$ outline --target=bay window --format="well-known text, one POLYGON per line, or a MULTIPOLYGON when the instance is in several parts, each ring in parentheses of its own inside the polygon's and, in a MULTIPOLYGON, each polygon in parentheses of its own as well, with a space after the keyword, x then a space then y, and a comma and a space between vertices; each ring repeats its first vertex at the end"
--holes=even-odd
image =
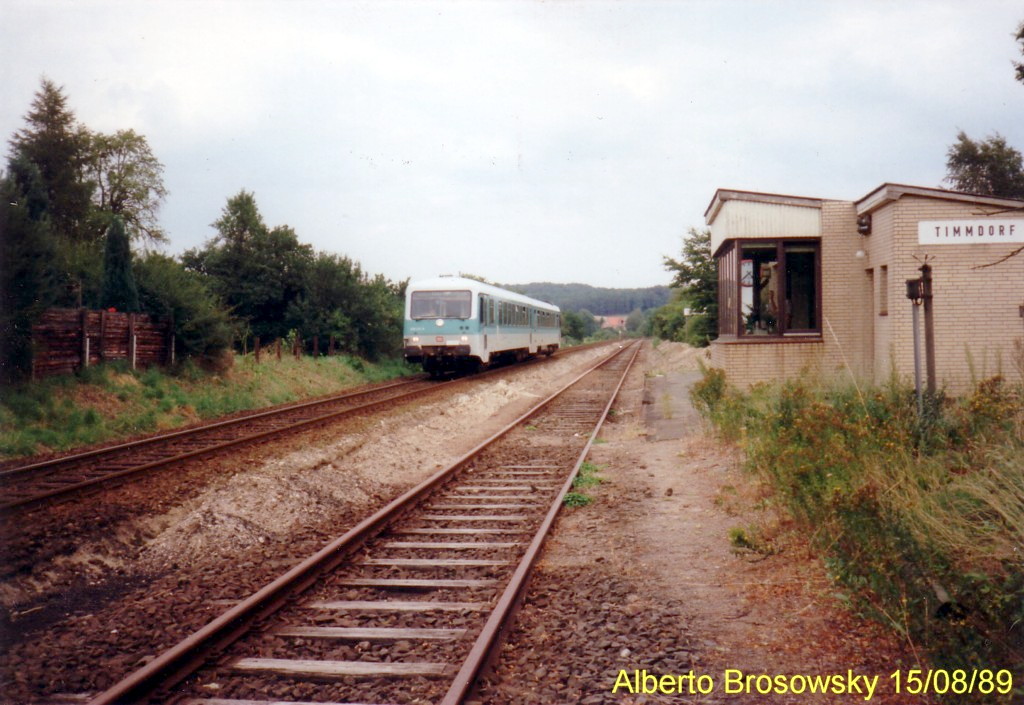
POLYGON ((719 335, 754 339, 787 336, 804 336, 821 335, 820 239, 776 239, 740 240, 728 242, 720 249, 716 257, 719 281, 719 335))

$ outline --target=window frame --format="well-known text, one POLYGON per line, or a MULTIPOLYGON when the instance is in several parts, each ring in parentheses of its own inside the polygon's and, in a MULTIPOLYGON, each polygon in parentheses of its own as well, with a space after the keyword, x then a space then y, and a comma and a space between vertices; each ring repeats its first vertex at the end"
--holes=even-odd
POLYGON ((411 292, 409 302, 409 318, 414 321, 435 319, 454 320, 467 320, 472 318, 473 294, 469 289, 418 289, 411 292), (435 301, 442 302, 446 305, 452 303, 465 304, 466 315, 449 315, 446 310, 444 313, 439 312, 432 315, 423 315, 421 311, 417 311, 417 305, 421 306, 433 294, 435 301), (458 294, 458 299, 449 295, 458 294))
POLYGON ((781 237, 777 238, 746 238, 729 240, 720 248, 715 258, 718 269, 719 335, 747 342, 778 342, 782 339, 804 339, 821 337, 823 320, 822 259, 822 241, 820 237, 781 237), (773 283, 777 300, 780 308, 776 332, 754 335, 746 333, 742 308, 742 253, 745 246, 758 245, 762 247, 767 244, 775 244, 776 269, 780 274, 773 283), (787 245, 814 246, 814 284, 815 290, 814 311, 815 327, 790 329, 785 325, 790 313, 785 293, 788 278, 785 251, 787 245))

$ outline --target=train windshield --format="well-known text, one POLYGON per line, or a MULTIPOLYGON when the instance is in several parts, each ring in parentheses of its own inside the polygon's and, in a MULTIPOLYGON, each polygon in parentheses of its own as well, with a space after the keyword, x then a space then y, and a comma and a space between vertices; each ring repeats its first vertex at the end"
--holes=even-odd
POLYGON ((472 298, 471 291, 414 291, 411 296, 411 303, 410 318, 415 319, 444 318, 456 318, 465 319, 470 317, 472 298))

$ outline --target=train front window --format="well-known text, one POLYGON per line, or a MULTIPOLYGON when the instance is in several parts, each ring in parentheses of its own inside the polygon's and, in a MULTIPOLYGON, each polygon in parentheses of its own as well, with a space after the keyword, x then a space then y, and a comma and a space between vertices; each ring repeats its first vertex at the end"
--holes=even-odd
POLYGON ((415 319, 448 318, 456 318, 465 319, 470 317, 472 296, 470 291, 414 291, 411 296, 411 305, 410 318, 415 319))

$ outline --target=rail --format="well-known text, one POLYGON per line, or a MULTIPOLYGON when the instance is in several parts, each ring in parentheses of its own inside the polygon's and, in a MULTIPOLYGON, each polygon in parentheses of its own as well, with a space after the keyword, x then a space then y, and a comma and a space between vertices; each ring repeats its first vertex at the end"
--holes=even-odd
POLYGON ((9 515, 66 500, 115 482, 123 482, 156 469, 220 452, 226 449, 297 431, 355 414, 364 413, 386 404, 402 402, 440 389, 447 385, 467 383, 487 376, 504 374, 519 367, 498 367, 478 375, 439 382, 426 381, 421 377, 392 382, 353 392, 349 391, 314 400, 289 404, 167 433, 0 470, 0 513, 9 515))
MULTIPOLYGON (((433 535, 445 540, 519 534, 525 524, 535 521, 527 515, 539 501, 549 483, 550 468, 566 467, 558 464, 498 464, 494 470, 482 470, 475 465, 486 452, 498 453, 503 439, 513 442, 512 431, 528 427, 527 420, 570 438, 587 438, 566 476, 550 485, 557 488, 545 513, 538 521, 525 552, 519 557, 490 613, 470 648, 458 668, 445 664, 382 665, 332 661, 313 662, 290 659, 235 659, 232 672, 285 674, 301 672, 319 679, 359 674, 398 679, 410 675, 455 675, 441 702, 447 705, 461 702, 496 643, 500 629, 515 604, 561 504, 604 421, 639 349, 637 344, 617 351, 589 368, 452 464, 402 495, 305 560, 111 688, 95 697, 89 705, 144 702, 171 697, 170 686, 180 683, 215 655, 222 655, 257 623, 264 629, 276 614, 293 605, 299 595, 320 581, 332 579, 355 590, 482 590, 496 579, 435 579, 395 578, 394 574, 421 569, 503 571, 504 560, 376 557, 366 544, 419 549, 440 545, 448 551, 474 546, 505 547, 526 541, 450 543, 381 540, 385 530, 393 537, 433 535), (611 367, 616 360, 621 366, 612 390, 604 390, 605 401, 595 404, 589 398, 572 400, 578 385, 598 370, 611 367), (386 570, 385 577, 361 577, 359 571, 371 571, 386 570), (599 408, 596 420, 582 420, 589 407, 599 408), (556 400, 571 407, 554 408, 556 400), (338 578, 347 570, 355 574, 338 578)), ((275 633, 312 639, 387 639, 395 631, 316 627, 290 627, 275 633)), ((332 609, 409 609, 408 603, 368 597, 332 609)), ((417 603, 419 609, 475 610, 480 600, 417 603)), ((417 638, 443 640, 456 637, 446 632, 419 629, 417 638)), ((556 445, 562 453, 568 452, 563 443, 556 445)), ((218 699, 213 702, 242 702, 218 699)))

